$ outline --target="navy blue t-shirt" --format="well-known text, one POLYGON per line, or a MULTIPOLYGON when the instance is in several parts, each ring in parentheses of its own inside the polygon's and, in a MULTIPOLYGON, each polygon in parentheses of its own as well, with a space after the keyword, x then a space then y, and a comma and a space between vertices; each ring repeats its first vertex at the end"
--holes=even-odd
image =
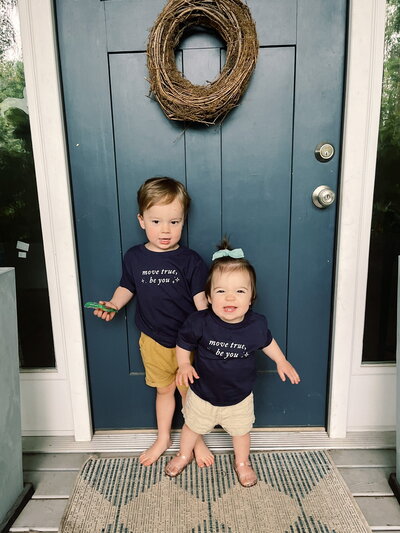
POLYGON ((251 310, 247 312, 242 322, 238 323, 228 323, 221 320, 211 309, 196 312, 189 316, 179 331, 177 345, 182 348, 191 351, 195 351, 194 365, 199 376, 190 387, 198 396, 216 406, 224 406, 237 404, 244 399, 252 392, 256 377, 256 350, 268 346, 272 340, 266 317, 251 310))
POLYGON ((122 275, 120 285, 136 295, 137 302, 135 322, 139 330, 152 338, 161 345, 171 348, 176 346, 176 340, 178 331, 185 319, 196 310, 192 297, 203 291, 208 272, 207 266, 198 254, 186 247, 182 246, 173 251, 159 252, 150 251, 143 244, 129 248, 124 257, 122 275))

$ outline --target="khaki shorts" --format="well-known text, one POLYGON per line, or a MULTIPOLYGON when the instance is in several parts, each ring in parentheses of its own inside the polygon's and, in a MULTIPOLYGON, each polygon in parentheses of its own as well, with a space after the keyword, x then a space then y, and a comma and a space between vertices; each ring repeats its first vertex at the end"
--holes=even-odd
POLYGON ((241 436, 247 434, 251 429, 255 420, 254 411, 253 393, 237 404, 230 406, 215 406, 199 397, 189 388, 182 412, 184 416, 186 425, 194 432, 200 434, 204 434, 210 432, 217 424, 221 425, 226 432, 232 436, 241 436))
MULTIPOLYGON (((139 345, 142 359, 145 370, 145 380, 147 385, 152 387, 163 388, 168 386, 175 381, 176 372, 178 367, 175 348, 168 348, 161 345, 153 339, 142 332, 139 341, 139 345)), ((187 387, 183 386, 178 389, 186 391, 187 387)))

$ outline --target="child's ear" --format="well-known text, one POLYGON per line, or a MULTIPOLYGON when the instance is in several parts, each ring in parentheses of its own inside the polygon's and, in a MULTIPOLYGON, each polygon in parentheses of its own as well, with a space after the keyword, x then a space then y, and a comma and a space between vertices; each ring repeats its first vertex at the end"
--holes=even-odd
POLYGON ((137 218, 142 229, 145 229, 144 220, 143 221, 143 216, 139 213, 138 215, 137 213, 137 218))
POLYGON ((211 305, 212 301, 211 303, 211 299, 210 296, 207 296, 207 300, 210 305, 211 305))

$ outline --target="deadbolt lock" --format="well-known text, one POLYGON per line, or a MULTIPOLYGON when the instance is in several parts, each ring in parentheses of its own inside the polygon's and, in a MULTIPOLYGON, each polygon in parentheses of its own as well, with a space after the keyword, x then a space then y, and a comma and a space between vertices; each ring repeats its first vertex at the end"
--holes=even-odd
POLYGON ((320 209, 324 209, 328 207, 334 203, 336 196, 334 192, 330 187, 325 185, 321 185, 314 190, 312 194, 312 200, 315 206, 320 209))
POLYGON ((324 142, 317 145, 314 152, 315 154, 316 159, 321 162, 327 162, 333 158, 335 151, 335 150, 332 144, 324 142))

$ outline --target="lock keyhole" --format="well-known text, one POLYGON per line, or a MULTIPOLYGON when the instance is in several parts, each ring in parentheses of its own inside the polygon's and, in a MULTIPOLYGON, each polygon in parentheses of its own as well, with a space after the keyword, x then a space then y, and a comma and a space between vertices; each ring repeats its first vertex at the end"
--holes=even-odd
POLYGON ((324 142, 317 145, 314 152, 316 159, 321 162, 326 162, 330 161, 333 157, 335 152, 335 150, 332 144, 324 142))

